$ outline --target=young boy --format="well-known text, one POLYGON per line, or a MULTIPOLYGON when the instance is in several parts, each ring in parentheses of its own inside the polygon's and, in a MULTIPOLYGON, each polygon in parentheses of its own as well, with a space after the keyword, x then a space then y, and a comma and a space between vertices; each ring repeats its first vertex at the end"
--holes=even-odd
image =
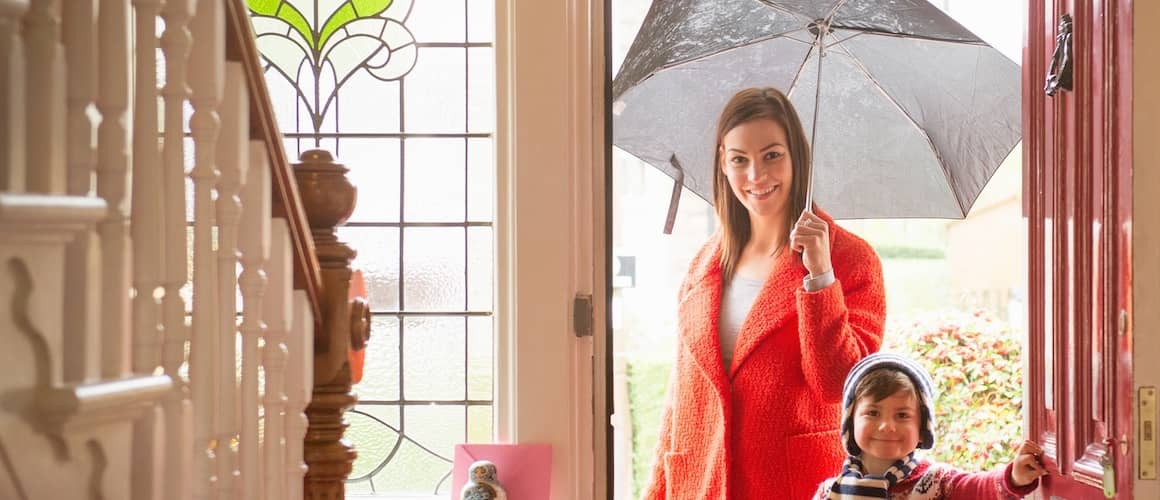
POLYGON ((822 483, 817 490, 815 499, 970 500, 1021 498, 1038 488, 1039 477, 1048 472, 1041 461, 1042 450, 1033 442, 1025 440, 1016 451, 1016 458, 1003 469, 985 473, 968 473, 915 456, 916 448, 930 449, 934 446, 933 399, 933 383, 925 370, 913 361, 894 353, 877 353, 865 358, 853 367, 844 384, 843 395, 842 440, 849 455, 840 475, 822 483))

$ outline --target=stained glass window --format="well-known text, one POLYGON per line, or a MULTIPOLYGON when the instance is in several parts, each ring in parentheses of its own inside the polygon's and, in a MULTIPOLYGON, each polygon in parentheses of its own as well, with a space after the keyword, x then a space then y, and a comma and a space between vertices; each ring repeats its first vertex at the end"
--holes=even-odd
POLYGON ((346 490, 351 495, 449 495, 451 463, 455 443, 492 441, 493 348, 494 60, 494 0, 247 0, 288 156, 316 147, 332 151, 348 168, 360 194, 356 211, 338 236, 359 251, 355 264, 365 275, 374 319, 363 381, 355 387, 361 401, 349 414, 347 435, 360 453, 346 490))

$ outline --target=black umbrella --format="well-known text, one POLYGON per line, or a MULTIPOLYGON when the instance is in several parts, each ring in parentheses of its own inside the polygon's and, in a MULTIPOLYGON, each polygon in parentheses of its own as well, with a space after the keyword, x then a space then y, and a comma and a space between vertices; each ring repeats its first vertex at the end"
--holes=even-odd
POLYGON ((836 218, 965 217, 981 190, 1021 137, 1020 67, 925 0, 654 0, 613 84, 614 144, 664 172, 711 203, 715 122, 723 106, 736 91, 749 87, 774 86, 789 94, 814 145, 813 198, 836 218))

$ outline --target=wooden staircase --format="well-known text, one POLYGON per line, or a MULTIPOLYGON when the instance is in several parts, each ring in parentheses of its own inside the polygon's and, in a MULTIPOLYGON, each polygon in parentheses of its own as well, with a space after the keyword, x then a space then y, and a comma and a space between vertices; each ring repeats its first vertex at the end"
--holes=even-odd
POLYGON ((365 303, 349 299, 352 251, 334 233, 352 212, 357 197, 342 168, 326 151, 308 151, 292 167, 282 147, 243 0, 0 0, 0 346, 0 499, 340 499, 355 453, 343 439, 345 410, 354 404, 347 354, 369 336, 365 303))

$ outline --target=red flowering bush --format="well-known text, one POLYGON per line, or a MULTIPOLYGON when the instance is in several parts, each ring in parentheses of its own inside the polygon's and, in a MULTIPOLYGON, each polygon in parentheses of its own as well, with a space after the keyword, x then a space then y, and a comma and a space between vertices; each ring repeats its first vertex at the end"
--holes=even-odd
POLYGON ((937 315, 893 321, 888 325, 883 349, 904 354, 919 362, 930 372, 938 391, 935 402, 936 444, 929 454, 931 458, 968 470, 982 471, 993 469, 1012 460, 1014 447, 1022 440, 1022 370, 1020 332, 1012 331, 1007 324, 983 312, 970 313, 950 312, 937 315))

